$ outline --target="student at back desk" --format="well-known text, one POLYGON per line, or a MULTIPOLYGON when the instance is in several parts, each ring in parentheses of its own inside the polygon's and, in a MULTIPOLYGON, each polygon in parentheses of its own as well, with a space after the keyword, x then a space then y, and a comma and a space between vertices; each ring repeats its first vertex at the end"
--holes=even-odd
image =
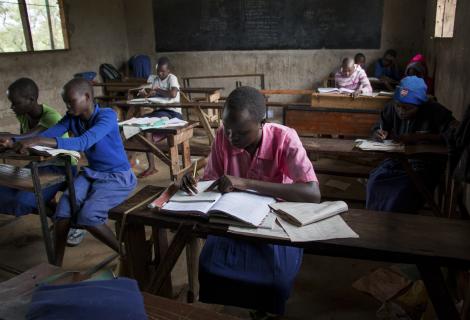
MULTIPOLYGON (((11 103, 11 109, 15 114, 20 126, 20 134, 0 134, 0 148, 11 148, 15 139, 19 139, 35 135, 53 126, 61 119, 61 115, 53 108, 45 104, 38 104, 39 89, 37 85, 32 79, 26 78, 20 78, 15 81, 8 87, 7 96, 11 103)), ((37 211, 36 201, 34 193, 5 187, 0 187, 0 212, 19 216, 35 212, 37 211)), ((80 244, 84 236, 85 231, 77 229, 71 229, 67 242, 68 245, 73 246, 80 244)), ((62 183, 43 189, 43 197, 46 204, 51 202, 58 191, 64 187, 62 183)), ((54 173, 65 174, 65 169, 63 165, 49 165, 38 168, 41 174, 50 173, 54 173)), ((73 159, 74 166, 78 163, 73 159)), ((69 136, 65 133, 64 137, 69 136)))
MULTIPOLYGON (((394 100, 387 104, 381 114, 380 123, 373 128, 375 138, 380 140, 389 139, 399 139, 406 143, 413 143, 421 141, 432 142, 442 142, 450 136, 457 123, 451 112, 438 103, 428 99, 426 94, 427 88, 424 80, 415 76, 403 78, 395 92, 394 100)), ((424 205, 424 200, 398 160, 387 159, 380 166, 371 173, 367 184, 366 207, 372 210, 409 213, 415 213, 424 205)), ((422 179, 428 188, 432 192, 436 186, 439 178, 445 169, 445 162, 432 159, 420 160, 411 158, 410 163, 413 169, 422 179)))
MULTIPOLYGON (((83 79, 73 79, 64 86, 62 95, 67 107, 67 115, 58 124, 43 132, 37 137, 17 142, 14 149, 23 152, 32 145, 40 145, 84 152, 88 160, 89 166, 84 168, 74 181, 78 209, 77 224, 84 228, 115 251, 119 251, 119 245, 113 233, 105 223, 110 209, 116 206, 126 199, 136 186, 136 179, 131 169, 126 156, 119 131, 116 114, 112 109, 106 108, 101 109, 98 105, 93 105, 93 90, 89 82, 83 79), (60 138, 64 133, 70 131, 74 134, 74 138, 60 138)), ((55 213, 55 236, 56 264, 61 266, 64 253, 66 236, 71 224, 71 208, 67 190, 60 200, 55 213)))
MULTIPOLYGON (((223 113, 223 127, 218 130, 202 180, 216 180, 212 187, 224 193, 240 190, 253 190, 262 194, 290 201, 309 202, 320 202, 320 194, 318 182, 311 163, 295 130, 284 126, 265 122, 266 106, 264 96, 252 87, 240 87, 233 91, 227 99, 223 113)), ((200 257, 199 277, 200 285, 200 300, 204 302, 239 306, 282 315, 296 275, 301 265, 302 249, 286 246, 259 244, 209 235, 200 257)), ((195 191, 193 177, 189 174, 182 178, 182 189, 188 192, 195 191)))
POLYGON ((354 60, 350 58, 344 58, 340 69, 335 75, 335 79, 336 87, 354 90, 353 96, 357 96, 360 94, 367 94, 372 93, 372 88, 369 80, 365 71, 359 65, 355 64, 354 60))
MULTIPOLYGON (((157 75, 150 75, 147 81, 150 85, 138 92, 141 97, 157 97, 161 99, 161 103, 169 104, 180 102, 180 86, 177 77, 171 73, 171 67, 170 60, 166 57, 161 57, 156 65, 157 75)), ((183 119, 181 111, 181 108, 161 108, 142 116, 143 117, 163 117, 183 119)), ((154 155, 151 153, 147 153, 148 168, 138 175, 139 178, 143 178, 154 174, 157 172, 154 155)), ((153 135, 149 134, 149 136, 155 143, 161 141, 164 137, 157 135, 153 135)), ((134 154, 130 152, 130 161, 133 163, 134 154)))

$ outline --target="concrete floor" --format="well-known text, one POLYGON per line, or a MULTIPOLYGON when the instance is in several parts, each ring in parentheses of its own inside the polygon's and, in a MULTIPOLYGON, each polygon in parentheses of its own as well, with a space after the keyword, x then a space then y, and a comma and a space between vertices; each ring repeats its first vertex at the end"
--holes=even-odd
MULTIPOLYGON (((330 320, 353 319, 376 319, 375 314, 380 305, 376 300, 353 289, 351 285, 355 280, 384 264, 373 262, 339 258, 324 257, 305 255, 301 270, 297 278, 291 298, 288 302, 285 319, 326 319, 330 320)), ((14 267, 20 270, 25 270, 45 261, 46 257, 41 236, 38 216, 30 215, 15 219, 9 216, 0 215, 0 262, 14 267)), ((113 252, 88 234, 80 246, 72 248, 67 248, 64 263, 65 268, 71 270, 87 270, 113 252)), ((158 162, 160 172, 156 175, 139 181, 139 189, 147 184, 164 185, 169 184, 168 171, 161 162, 158 162)), ((185 255, 183 255, 173 273, 173 278, 177 287, 181 289, 186 282, 185 255)), ((216 306, 210 306, 199 303, 203 307, 225 312, 244 318, 249 318, 247 311, 239 308, 216 306)), ((0 281, 10 278, 11 274, 0 272, 0 281)), ((348 181, 354 184, 351 188, 360 188, 360 184, 356 181, 348 181)), ((146 163, 143 157, 139 156, 141 163, 146 163)), ((143 168, 138 166, 138 172, 143 168)))

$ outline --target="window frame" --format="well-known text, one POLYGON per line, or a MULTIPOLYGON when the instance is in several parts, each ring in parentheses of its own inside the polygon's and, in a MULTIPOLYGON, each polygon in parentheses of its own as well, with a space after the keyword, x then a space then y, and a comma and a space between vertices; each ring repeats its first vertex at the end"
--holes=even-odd
POLYGON ((455 28, 456 13, 457 3, 458 0, 436 0, 436 12, 434 34, 434 38, 441 39, 450 39, 454 38, 455 28))
MULTIPOLYGON (((65 12, 64 0, 57 0, 58 3, 61 22, 62 33, 64 40, 64 48, 58 49, 39 50, 35 50, 34 48, 31 29, 29 21, 28 11, 27 7, 26 0, 17 0, 19 9, 23 32, 25 38, 26 50, 22 51, 0 52, 0 56, 3 55, 16 55, 48 53, 70 51, 70 43, 68 29, 68 24, 65 12)), ((51 22, 50 15, 48 15, 49 25, 49 29, 51 33, 51 22)))

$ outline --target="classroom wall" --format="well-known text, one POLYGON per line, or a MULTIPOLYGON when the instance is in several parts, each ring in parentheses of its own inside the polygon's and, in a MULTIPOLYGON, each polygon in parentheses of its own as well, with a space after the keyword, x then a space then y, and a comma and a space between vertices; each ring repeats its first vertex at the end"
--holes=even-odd
POLYGON ((30 77, 36 81, 40 88, 40 101, 56 107, 62 111, 65 109, 61 100, 59 89, 66 82, 72 78, 73 74, 84 71, 98 71, 99 64, 106 62, 118 65, 127 58, 128 54, 126 26, 124 11, 124 2, 120 0, 103 0, 99 1, 87 0, 74 1, 70 0, 65 0, 65 9, 68 20, 70 39, 70 50, 58 52, 15 54, 0 54, 0 131, 16 131, 18 126, 15 121, 13 113, 9 110, 9 103, 4 93, 10 83, 21 76, 30 77))
POLYGON ((436 9, 436 0, 429 0, 427 4, 426 15, 425 51, 430 65, 430 70, 434 73, 435 81, 435 92, 439 101, 448 108, 452 110, 457 118, 461 119, 466 108, 470 103, 470 65, 467 58, 470 57, 470 40, 469 42, 470 21, 468 13, 470 12, 470 1, 466 0, 458 0, 457 4, 453 38, 445 39, 433 38, 434 32, 436 9))
MULTIPOLYGON (((394 48, 400 52, 400 59, 403 63, 413 54, 422 50, 424 41, 423 37, 426 0, 385 0, 382 36, 382 44, 380 50, 294 50, 272 51, 230 51, 208 52, 184 52, 164 53, 172 59, 175 73, 180 76, 251 73, 265 73, 267 88, 310 88, 317 85, 331 72, 336 69, 344 56, 353 55, 359 51, 365 52, 370 62, 381 56, 386 49, 394 48)), ((155 52, 155 42, 153 30, 152 0, 124 0, 126 5, 126 15, 128 24, 129 54, 144 53, 152 56, 154 61, 159 54, 155 52)), ((234 87, 234 80, 225 82, 219 81, 224 87, 234 87)), ((201 81, 193 83, 210 85, 201 81)), ((251 84, 249 80, 245 79, 244 83, 251 84)))

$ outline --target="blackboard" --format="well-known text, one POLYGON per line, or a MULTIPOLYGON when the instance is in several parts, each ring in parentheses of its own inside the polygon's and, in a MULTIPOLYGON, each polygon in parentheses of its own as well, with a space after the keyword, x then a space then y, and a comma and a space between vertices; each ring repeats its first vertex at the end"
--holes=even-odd
POLYGON ((380 49, 383 11, 383 0, 153 0, 156 52, 181 51, 246 50, 291 49, 380 49))

